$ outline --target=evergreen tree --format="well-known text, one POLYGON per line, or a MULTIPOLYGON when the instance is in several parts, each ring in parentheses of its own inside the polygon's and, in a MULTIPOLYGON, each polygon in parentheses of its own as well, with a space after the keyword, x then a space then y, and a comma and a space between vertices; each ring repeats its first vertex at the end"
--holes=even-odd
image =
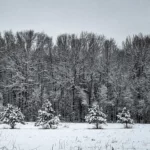
POLYGON ((130 127, 129 124, 133 124, 133 119, 131 119, 131 116, 129 110, 125 109, 127 108, 125 106, 122 111, 122 112, 117 115, 118 119, 119 119, 118 122, 120 122, 124 124, 125 124, 125 128, 129 128, 130 127))
MULTIPOLYGON (((106 113, 105 115, 102 111, 102 107, 101 109, 98 104, 96 104, 92 106, 93 107, 89 109, 89 113, 88 114, 85 118, 86 122, 91 123, 96 123, 96 128, 98 129, 99 128, 99 124, 106 124, 107 123, 106 116, 107 118, 106 113)), ((101 129, 101 126, 100 127, 101 129)))
POLYGON ((55 115, 55 111, 53 110, 52 105, 50 102, 51 101, 46 100, 42 107, 42 110, 39 110, 38 113, 38 117, 37 121, 35 125, 37 126, 41 126, 45 129, 51 128, 55 127, 56 128, 60 121, 59 116, 55 115))
POLYGON ((11 129, 15 129, 14 128, 17 122, 18 123, 25 124, 24 119, 24 115, 22 114, 20 109, 10 104, 8 104, 6 108, 2 114, 1 121, 6 124, 9 124, 11 128, 11 129))

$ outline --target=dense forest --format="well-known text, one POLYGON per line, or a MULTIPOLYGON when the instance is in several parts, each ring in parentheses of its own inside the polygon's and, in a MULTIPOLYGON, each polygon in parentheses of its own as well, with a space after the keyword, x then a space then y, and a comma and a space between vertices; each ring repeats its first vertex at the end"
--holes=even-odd
POLYGON ((57 114, 61 114, 61 121, 78 122, 84 122, 89 106, 90 108, 95 101, 103 108, 103 110, 107 115, 108 122, 116 122, 116 116, 123 107, 127 107, 130 111, 131 115, 135 122, 142 123, 146 123, 150 122, 150 36, 140 34, 128 37, 122 43, 122 48, 119 48, 114 39, 109 39, 102 35, 99 35, 92 33, 83 32, 78 36, 74 34, 63 34, 58 36, 56 42, 50 37, 44 33, 36 33, 31 30, 14 33, 11 31, 7 31, 0 34, 0 98, 5 106, 9 103, 19 107, 25 116, 26 121, 35 121, 38 115, 38 111, 41 107, 45 99, 51 101, 53 107, 57 114))

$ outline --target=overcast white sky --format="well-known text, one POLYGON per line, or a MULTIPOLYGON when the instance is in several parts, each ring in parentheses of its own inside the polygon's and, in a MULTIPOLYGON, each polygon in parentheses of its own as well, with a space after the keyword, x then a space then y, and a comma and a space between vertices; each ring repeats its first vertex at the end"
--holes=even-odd
POLYGON ((39 32, 43 31, 56 39, 56 36, 62 33, 74 33, 78 34, 82 31, 87 31, 105 35, 107 37, 113 37, 120 46, 122 41, 127 37, 125 36, 136 34, 141 32, 145 34, 150 34, 150 0, 0 0, 0 31, 9 30, 16 31, 32 29, 39 32))

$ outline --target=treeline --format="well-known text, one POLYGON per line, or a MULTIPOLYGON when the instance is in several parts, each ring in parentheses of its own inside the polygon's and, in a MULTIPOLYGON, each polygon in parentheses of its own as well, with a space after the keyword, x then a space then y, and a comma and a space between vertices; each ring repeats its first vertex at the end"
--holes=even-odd
POLYGON ((92 33, 83 32, 78 36, 74 34, 63 34, 57 37, 56 43, 54 45, 52 38, 44 33, 36 33, 32 30, 14 33, 9 31, 0 34, 0 97, 3 101, 3 105, 5 106, 9 103, 20 107, 27 121, 35 121, 37 117, 38 111, 41 107, 45 99, 48 99, 52 104, 55 111, 61 115, 61 120, 74 122, 75 121, 83 122, 88 109, 94 102, 98 102, 108 116, 107 117, 108 121, 116 121, 116 116, 123 107, 127 107, 131 112, 132 116, 136 122, 150 122, 150 36, 145 36, 141 34, 129 37, 123 42, 121 50, 116 44, 115 39, 107 39, 105 36, 92 33))

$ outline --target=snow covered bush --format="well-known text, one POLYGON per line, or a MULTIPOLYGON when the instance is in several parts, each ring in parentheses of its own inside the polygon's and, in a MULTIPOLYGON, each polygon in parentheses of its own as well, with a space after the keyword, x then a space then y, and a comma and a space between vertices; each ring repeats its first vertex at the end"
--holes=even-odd
POLYGON ((43 110, 39 110, 38 113, 38 118, 36 123, 34 124, 37 126, 42 126, 43 129, 56 128, 60 121, 59 116, 57 116, 55 115, 55 111, 53 110, 52 105, 48 100, 46 100, 42 107, 43 110))
POLYGON ((102 111, 102 107, 101 109, 98 104, 94 105, 93 104, 92 108, 89 108, 89 112, 87 116, 85 116, 85 118, 86 122, 91 123, 95 123, 96 125, 97 130, 99 127, 102 128, 101 126, 102 124, 106 124, 107 122, 106 116, 107 118, 106 113, 105 115, 102 111))
POLYGON ((1 119, 2 123, 7 124, 9 124, 11 128, 11 129, 15 129, 14 128, 17 122, 18 123, 25 124, 24 119, 25 118, 20 109, 10 104, 8 104, 6 108, 4 110, 1 115, 1 119))
POLYGON ((125 128, 130 128, 133 123, 133 119, 131 119, 131 116, 129 110, 125 109, 127 108, 125 106, 122 111, 122 112, 117 115, 118 119, 118 122, 125 124, 125 128))

